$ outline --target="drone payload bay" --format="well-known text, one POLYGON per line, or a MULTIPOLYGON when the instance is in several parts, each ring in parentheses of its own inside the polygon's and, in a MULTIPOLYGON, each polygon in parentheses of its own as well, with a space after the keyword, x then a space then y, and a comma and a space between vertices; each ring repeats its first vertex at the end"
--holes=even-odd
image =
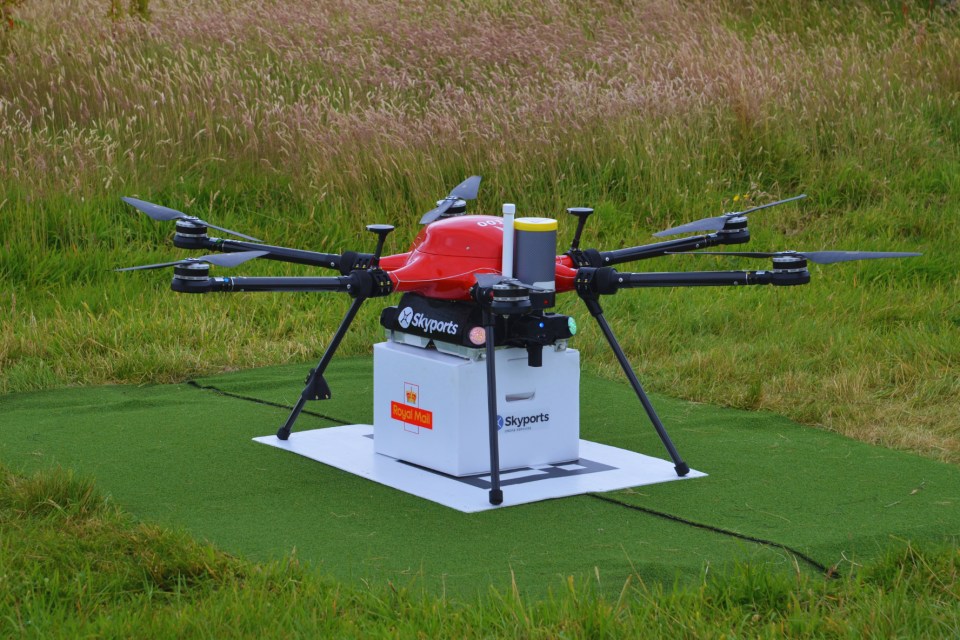
POLYGON ((185 293, 252 291, 303 291, 347 293, 353 300, 317 366, 308 375, 305 388, 277 437, 286 441, 306 402, 332 396, 324 372, 365 299, 401 293, 398 305, 384 309, 380 319, 388 338, 374 347, 374 440, 376 452, 454 476, 489 475, 489 503, 502 504, 501 471, 521 466, 571 462, 579 458, 579 354, 567 344, 577 331, 574 318, 550 312, 559 293, 575 292, 596 321, 672 461, 678 477, 691 471, 668 435, 604 315, 600 300, 625 288, 764 285, 791 286, 810 282, 808 263, 826 264, 864 259, 918 256, 914 253, 840 251, 700 252, 696 254, 773 258, 770 271, 620 272, 613 265, 749 241, 748 213, 801 199, 802 195, 681 225, 654 235, 695 234, 683 238, 606 251, 580 248, 581 234, 593 209, 580 207, 566 209, 578 222, 569 250, 556 256, 557 221, 549 218, 516 218, 514 205, 503 205, 503 217, 466 214, 466 201, 476 199, 481 178, 474 175, 457 186, 419 221, 424 225, 407 253, 380 256, 391 225, 367 225, 377 237, 375 252, 331 254, 274 246, 172 209, 129 197, 123 200, 155 220, 176 221, 175 247, 221 252, 172 262, 127 268, 120 271, 174 267, 172 290, 185 293), (334 269, 341 275, 310 277, 210 277, 210 266, 234 267, 255 257, 334 269), (239 241, 208 236, 210 227, 244 239, 239 241))

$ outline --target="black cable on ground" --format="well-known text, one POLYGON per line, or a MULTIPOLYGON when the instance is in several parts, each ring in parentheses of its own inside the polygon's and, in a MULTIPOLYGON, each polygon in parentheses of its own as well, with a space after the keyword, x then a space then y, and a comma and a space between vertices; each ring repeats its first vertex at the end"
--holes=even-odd
MULTIPOLYGON (((682 524, 763 545, 781 549, 799 558, 822 573, 829 578, 839 577, 835 568, 829 568, 818 562, 806 554, 781 543, 754 537, 706 524, 700 523, 670 514, 635 505, 606 496, 594 493, 586 493, 587 496, 609 503, 682 524)), ((220 395, 248 401, 277 408, 292 410, 291 406, 224 391, 214 386, 202 385, 192 380, 188 380, 186 384, 198 389, 211 391, 220 395)), ((333 417, 315 412, 304 410, 303 413, 342 425, 346 425, 351 423, 333 417)))
MULTIPOLYGON (((203 390, 208 390, 223 396, 239 399, 277 408, 292 410, 292 406, 268 401, 257 398, 231 393, 212 386, 202 385, 192 380, 188 380, 185 384, 203 390)), ((316 417, 342 425, 347 425, 352 423, 323 414, 306 410, 303 410, 302 413, 316 417)))
POLYGON ((593 493, 587 493, 587 495, 596 499, 658 517, 686 525, 744 540, 751 542, 784 550, 802 560, 822 573, 829 578, 835 578, 839 577, 835 568, 829 568, 807 555, 784 544, 747 535, 714 526, 693 521, 677 516, 624 502, 611 497, 593 493))

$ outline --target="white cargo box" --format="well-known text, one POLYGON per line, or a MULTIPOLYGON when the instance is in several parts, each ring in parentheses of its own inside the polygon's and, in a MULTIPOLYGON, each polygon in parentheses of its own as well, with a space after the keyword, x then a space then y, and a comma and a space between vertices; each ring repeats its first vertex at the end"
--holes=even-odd
MULTIPOLYGON (((468 359, 424 348, 391 342, 374 344, 374 446, 377 453, 455 476, 490 473, 485 360, 468 359)), ((542 367, 528 367, 525 349, 501 348, 496 350, 496 373, 500 466, 503 470, 573 461, 579 458, 579 353, 575 350, 544 347, 542 367)))

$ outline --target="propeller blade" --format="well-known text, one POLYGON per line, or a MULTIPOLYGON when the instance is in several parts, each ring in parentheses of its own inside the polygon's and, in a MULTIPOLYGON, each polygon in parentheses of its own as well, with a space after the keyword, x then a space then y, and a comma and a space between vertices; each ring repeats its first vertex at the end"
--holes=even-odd
POLYGON ((806 198, 807 194, 800 194, 800 195, 781 200, 774 202, 761 205, 743 211, 726 214, 729 216, 734 217, 744 215, 763 209, 806 198))
POLYGON ((248 261, 270 253, 266 251, 246 251, 240 252, 215 254, 203 256, 195 260, 219 266, 228 267, 234 267, 248 261))
POLYGON ((155 220, 162 221, 169 221, 179 219, 185 219, 193 221, 208 227, 258 243, 263 241, 251 236, 215 225, 173 209, 134 198, 128 197, 121 197, 123 201, 131 205, 155 220))
POLYGON ((722 229, 727 221, 732 218, 745 215, 766 208, 780 205, 789 202, 801 199, 806 198, 806 194, 802 194, 797 196, 758 206, 738 212, 727 213, 722 215, 703 219, 688 223, 652 234, 656 237, 661 237, 683 233, 698 231, 718 231, 722 229))
POLYGON ((203 224, 208 227, 219 230, 232 235, 249 240, 253 242, 261 243, 263 241, 248 235, 244 234, 228 229, 200 220, 199 222, 203 224))
POLYGON ((424 214, 420 221, 420 224, 427 224, 436 220, 450 209, 456 201, 455 199, 445 199, 438 206, 424 214))
POLYGON ((136 208, 150 217, 155 220, 162 221, 168 221, 176 219, 189 217, 182 212, 166 207, 130 197, 122 197, 121 199, 128 204, 136 208))
POLYGON ((741 252, 725 251, 721 252, 701 251, 696 252, 664 252, 670 255, 703 255, 726 256, 751 257, 755 258, 774 257, 774 256, 798 254, 798 252, 791 251, 769 252, 741 252))
POLYGON ((819 264, 825 264, 872 259, 917 257, 922 256, 922 253, 910 252, 879 252, 857 251, 820 251, 818 252, 809 252, 797 253, 812 262, 819 264))
POLYGON ((872 259, 918 257, 923 254, 914 252, 880 252, 858 251, 817 251, 813 252, 781 251, 779 252, 667 252, 676 255, 708 255, 765 258, 781 256, 797 256, 805 258, 809 261, 819 264, 827 264, 872 259))
POLYGON ((501 283, 535 292, 543 292, 544 290, 523 282, 515 278, 509 278, 499 274, 480 273, 474 274, 478 285, 482 288, 488 288, 501 283))
POLYGON ((466 200, 473 200, 477 198, 479 187, 482 177, 477 175, 474 175, 465 180, 454 188, 450 193, 448 197, 466 200))
POLYGON ((716 217, 702 219, 652 234, 656 237, 662 237, 684 233, 699 231, 716 231, 722 229, 727 219, 727 215, 716 216, 716 217))
POLYGON ((199 263, 206 263, 219 266, 228 267, 232 267, 237 266, 247 261, 267 254, 269 252, 263 251, 248 251, 244 252, 205 255, 198 258, 188 258, 170 262, 114 269, 117 271, 128 271, 137 270, 154 269, 172 266, 199 263))
POLYGON ((465 180, 452 189, 448 196, 433 209, 424 214, 420 221, 420 224, 427 224, 436 220, 449 210, 457 200, 473 200, 477 198, 479 187, 481 180, 481 176, 474 175, 465 180))
POLYGON ((478 285, 482 288, 489 288, 499 283, 505 279, 503 275, 497 274, 482 273, 474 275, 478 285))
POLYGON ((185 261, 182 260, 170 262, 154 264, 150 265, 144 265, 122 268, 113 269, 115 271, 120 272, 127 271, 140 270, 153 269, 177 265, 185 261))

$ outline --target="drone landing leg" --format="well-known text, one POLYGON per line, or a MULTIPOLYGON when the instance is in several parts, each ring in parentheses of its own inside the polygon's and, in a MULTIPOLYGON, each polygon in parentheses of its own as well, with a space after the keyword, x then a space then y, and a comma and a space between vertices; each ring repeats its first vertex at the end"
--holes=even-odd
POLYGON ((596 320, 628 379, 674 463, 678 476, 686 476, 689 472, 689 466, 682 459, 677 451, 635 374, 628 360, 605 318, 600 303, 596 299, 581 296, 591 314, 596 320))
POLYGON ((488 420, 491 472, 490 470, 491 488, 489 492, 489 502, 494 505, 500 505, 503 501, 503 493, 500 487, 499 449, 497 415, 495 361, 494 336, 495 326, 495 315, 487 311, 483 311, 483 318, 486 335, 486 366, 487 388, 488 420))
POLYGON ((299 399, 285 423, 277 432, 277 437, 282 440, 288 440, 293 426, 308 399, 327 399, 331 396, 329 388, 323 378, 323 374, 363 302, 366 300, 364 296, 355 298, 332 339, 316 368, 312 370, 307 379, 306 385, 299 399))

